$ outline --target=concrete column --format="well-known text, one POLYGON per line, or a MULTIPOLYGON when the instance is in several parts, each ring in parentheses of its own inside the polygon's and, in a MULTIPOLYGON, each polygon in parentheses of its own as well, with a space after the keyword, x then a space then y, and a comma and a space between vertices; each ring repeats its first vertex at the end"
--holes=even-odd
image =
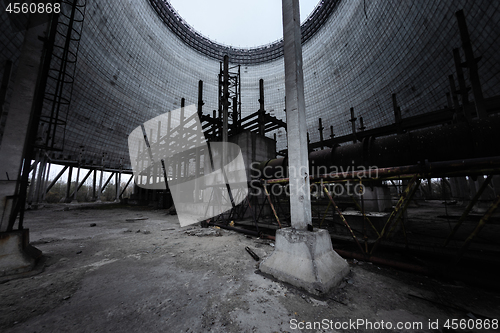
MULTIPOLYGON (((28 130, 32 121, 32 109, 40 66, 43 47, 43 42, 38 36, 44 36, 47 28, 47 24, 40 25, 28 28, 25 37, 15 76, 13 78, 13 88, 10 103, 10 110, 7 116, 4 133, 0 147, 0 216, 2 224, 2 232, 6 227, 11 230, 14 224, 8 222, 12 211, 15 196, 19 193, 22 186, 27 186, 27 184, 22 184, 21 173, 23 158, 27 152, 29 132, 28 130)), ((13 215, 11 221, 13 222, 15 217, 13 215)))
POLYGON ((81 168, 79 163, 77 170, 76 180, 75 185, 75 187, 73 195, 72 201, 76 201, 77 203, 77 195, 79 183, 79 177, 81 168))
POLYGON ((68 169, 68 174, 67 181, 65 198, 61 201, 64 202, 69 202, 71 201, 70 196, 71 183, 73 168, 71 165, 68 169))
POLYGON ((97 198, 96 192, 97 182, 97 169, 94 169, 93 172, 93 176, 92 193, 92 201, 95 201, 97 198))
POLYGON ((310 184, 308 170, 308 150, 306 137, 307 133, 304 91, 304 83, 302 65, 302 55, 300 21, 299 4, 298 0, 283 0, 283 17, 285 72, 286 108, 288 140, 289 167, 290 185, 290 196, 291 218, 292 227, 304 231, 311 222, 310 184))
POLYGON ((291 217, 292 228, 277 229, 275 250, 272 255, 265 259, 260 266, 261 271, 312 293, 325 293, 338 284, 349 273, 349 265, 333 249, 330 236, 327 230, 321 229, 307 231, 307 225, 311 223, 311 207, 309 186, 307 136, 304 96, 299 5, 299 0, 282 0, 283 8, 283 15, 286 99, 289 162, 291 217))
POLYGON ((99 187, 97 193, 96 202, 101 202, 101 197, 103 184, 104 168, 104 152, 101 159, 101 165, 100 176, 99 187))
POLYGON ((120 171, 116 173, 115 178, 115 188, 116 192, 115 197, 115 201, 119 202, 120 200, 119 195, 120 197, 120 193, 121 177, 121 171, 120 171))

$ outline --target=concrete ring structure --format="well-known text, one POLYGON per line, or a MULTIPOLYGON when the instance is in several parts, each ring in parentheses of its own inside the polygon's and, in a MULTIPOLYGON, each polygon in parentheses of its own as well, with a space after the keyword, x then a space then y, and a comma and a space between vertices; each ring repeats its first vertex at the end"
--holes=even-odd
MULTIPOLYGON (((400 1, 324 1, 322 8, 333 8, 328 12, 310 16, 314 20, 318 16, 322 23, 316 27, 303 46, 306 104, 311 141, 318 141, 317 121, 320 116, 325 127, 333 126, 335 136, 348 133, 351 106, 362 117, 367 128, 374 128, 393 122, 391 94, 396 92, 403 117, 418 115, 437 109, 446 104, 446 94, 449 90, 448 75, 454 73, 453 49, 461 46, 455 12, 463 8, 467 20, 475 54, 482 57, 478 65, 485 98, 500 95, 499 35, 497 31, 499 3, 488 1, 400 1)), ((108 167, 131 168, 127 152, 127 137, 134 127, 153 117, 179 107, 181 98, 186 98, 186 104, 196 103, 198 80, 204 80, 204 112, 208 113, 217 108, 217 76, 220 61, 192 47, 168 26, 149 0, 129 1, 92 1, 87 3, 75 77, 74 91, 67 123, 64 150, 53 154, 55 160, 75 160, 83 150, 83 158, 88 164, 99 163, 105 153, 108 167)), ((284 110, 284 73, 282 57, 260 63, 252 59, 253 53, 249 51, 249 57, 238 58, 237 64, 242 64, 242 115, 258 110, 258 82, 262 77, 266 90, 266 110, 282 119, 286 118, 284 110)), ((3 35, 2 62, 9 58, 16 64, 23 32, 4 25, 3 31, 12 32, 3 35)), ((278 148, 287 148, 284 131, 278 131, 278 148)), ((4 110, 7 115, 9 101, 7 97, 4 110)), ((269 47, 279 49, 279 43, 269 47)), ((207 40, 200 37, 199 43, 207 40)))

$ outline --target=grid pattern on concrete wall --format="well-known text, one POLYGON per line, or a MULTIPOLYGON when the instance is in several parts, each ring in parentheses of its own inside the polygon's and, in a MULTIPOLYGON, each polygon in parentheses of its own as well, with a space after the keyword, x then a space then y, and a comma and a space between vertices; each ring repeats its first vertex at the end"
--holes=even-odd
POLYGON ((117 167, 121 162, 126 169, 130 167, 127 145, 127 139, 130 132, 144 122, 158 115, 180 107, 180 99, 185 96, 187 105, 197 103, 198 80, 204 80, 206 93, 204 97, 206 110, 217 108, 216 99, 218 62, 206 59, 169 34, 168 30, 156 15, 146 0, 136 1, 130 0, 117 2, 96 1, 88 3, 86 19, 81 44, 69 125, 67 129, 67 142, 63 158, 76 159, 71 154, 83 147, 86 162, 93 161, 99 164, 104 152, 107 165, 117 167))
MULTIPOLYGON (((396 93, 404 118, 436 110, 445 106, 449 74, 454 74, 453 49, 461 46, 455 12, 463 8, 467 21, 475 54, 480 57, 479 70, 485 98, 500 95, 500 41, 499 22, 500 2, 453 0, 390 1, 380 0, 367 1, 351 0, 341 2, 325 24, 303 47, 306 107, 308 126, 312 142, 319 139, 317 118, 322 117, 325 128, 333 125, 336 136, 350 133, 350 107, 354 107, 357 117, 362 116, 368 129, 394 122, 391 93, 396 93)), ((198 80, 204 80, 204 113, 210 113, 217 108, 217 75, 219 71, 219 62, 204 56, 188 46, 168 29, 150 5, 148 0, 132 0, 112 1, 97 0, 88 2, 84 29, 81 43, 74 90, 66 137, 66 146, 60 157, 74 160, 82 148, 84 160, 100 163, 102 155, 106 154, 106 166, 130 168, 127 139, 130 132, 144 122, 160 114, 180 107, 180 98, 186 98, 186 105, 196 104, 198 80)), ((241 66, 242 92, 242 116, 248 115, 259 108, 259 79, 264 79, 266 109, 279 118, 285 119, 284 65, 281 58, 264 64, 246 65, 241 66)), ((282 132, 278 136, 278 149, 286 148, 286 135, 282 132)))
MULTIPOLYGON (((244 64, 257 64, 277 59, 283 56, 283 39, 264 45, 253 48, 239 48, 220 44, 216 42, 212 41, 195 30, 178 14, 168 0, 150 0, 151 4, 165 23, 171 30, 175 34, 187 44, 199 52, 207 56, 218 60, 222 58, 226 55, 234 62, 244 64)), ((323 0, 318 2, 315 8, 303 21, 301 27, 302 39, 302 43, 306 43, 322 26, 341 0, 323 0)))
POLYGON ((452 74, 456 77, 452 49, 461 47, 458 25, 454 12, 464 10, 476 58, 482 56, 478 67, 485 98, 500 95, 500 74, 499 50, 500 32, 498 28, 500 2, 480 1, 366 1, 366 12, 362 0, 341 3, 339 8, 330 19, 329 23, 304 48, 306 103, 309 130, 312 141, 319 140, 318 118, 322 117, 325 128, 333 125, 336 136, 350 133, 350 108, 354 106, 356 117, 363 116, 366 128, 374 128, 394 122, 391 94, 396 93, 403 118, 441 109, 447 104, 446 95, 449 90, 448 75, 452 74))

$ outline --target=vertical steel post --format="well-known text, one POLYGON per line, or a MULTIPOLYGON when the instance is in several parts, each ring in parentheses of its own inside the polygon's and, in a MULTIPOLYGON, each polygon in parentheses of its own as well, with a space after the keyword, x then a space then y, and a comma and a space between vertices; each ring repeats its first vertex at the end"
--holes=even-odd
POLYGON ((352 133, 353 139, 353 143, 355 143, 357 142, 356 133, 356 122, 357 118, 355 117, 354 108, 352 107, 351 106, 350 111, 351 117, 349 121, 350 123, 351 121, 352 133))
POLYGON ((79 177, 81 168, 82 152, 83 148, 80 152, 78 161, 77 178, 76 176, 75 188, 74 193, 73 200, 77 200, 77 194, 79 187, 79 177))
MULTIPOLYGON (((157 133, 156 144, 158 148, 157 151, 160 151, 159 146, 160 148, 161 132, 161 121, 158 121, 157 133)), ((155 174, 155 181, 159 183, 161 179, 161 174, 159 169, 162 168, 158 164, 157 167, 155 174)), ((162 159, 160 158, 159 158, 160 160, 162 159)))
MULTIPOLYGON (((99 188, 97 192, 97 197, 96 201, 101 201, 101 194, 103 189, 103 185, 104 167, 104 152, 101 158, 101 164, 100 177, 99 188)), ((138 156, 140 156, 139 154, 138 156)))
MULTIPOLYGON (((460 107, 458 99, 456 87, 453 75, 449 75, 450 92, 452 103, 450 107, 454 109, 454 113, 458 119, 460 108, 460 107)), ((459 117, 463 118, 462 116, 459 117)), ((466 116, 464 115, 463 115, 464 117, 466 116)))
POLYGON ((324 128, 322 124, 322 118, 319 118, 319 125, 318 129, 320 137, 321 147, 321 151, 324 147, 323 146, 324 139, 323 134, 323 130, 324 128))
POLYGON ((367 128, 364 126, 364 122, 363 117, 360 117, 360 125, 359 130, 361 131, 363 131, 367 128))
POLYGON ((44 151, 41 151, 40 154, 42 155, 40 160, 38 173, 36 182, 36 186, 34 198, 33 203, 35 208, 38 207, 38 203, 40 202, 45 174, 47 166, 47 158, 44 151))
POLYGON ((228 92, 229 86, 229 60, 227 55, 225 55, 224 58, 223 76, 222 80, 223 84, 223 98, 222 102, 223 120, 223 126, 222 141, 227 143, 228 139, 228 123, 229 101, 229 90, 228 92))
POLYGON ((264 135, 265 135, 265 122, 264 117, 265 111, 265 107, 264 86, 264 80, 260 78, 259 83, 259 105, 260 105, 258 114, 259 134, 264 135))
POLYGON ((468 108, 469 103, 468 96, 468 92, 469 88, 466 85, 465 78, 462 67, 461 62, 460 52, 458 48, 454 48, 453 52, 455 67, 457 73, 457 77, 459 84, 459 92, 461 96, 462 105, 466 119, 471 119, 470 111, 468 108))
POLYGON ((92 201, 95 201, 96 199, 96 194, 97 176, 97 171, 96 167, 93 171, 93 175, 92 192, 92 201))
POLYGON ((479 77, 477 63, 479 60, 479 58, 475 58, 474 55, 467 26, 463 10, 461 10, 455 13, 457 18, 463 50, 465 55, 466 61, 465 65, 469 70, 469 77, 471 82, 473 95, 477 114, 479 119, 487 117, 487 113, 484 104, 484 98, 479 77))
POLYGON ((396 94, 392 94, 392 100, 394 113, 395 119, 395 123, 397 127, 397 132, 398 134, 402 134, 403 130, 402 132, 401 121, 402 123, 401 108, 398 106, 396 94))
POLYGON ((203 113, 202 109, 204 104, 203 99, 203 81, 201 80, 199 80, 198 87, 198 106, 197 108, 198 116, 200 119, 201 122, 201 117, 203 113))
POLYGON ((234 97, 233 98, 233 114, 232 118, 233 120, 232 124, 234 132, 235 133, 237 132, 239 127, 238 108, 238 101, 236 96, 234 97))
POLYGON ((36 184, 36 176, 38 168, 38 166, 40 162, 40 151, 38 148, 36 151, 35 160, 33 166, 30 185, 29 187, 28 200, 27 200, 30 206, 33 200, 34 191, 36 184))
POLYGON ((66 189, 66 193, 65 200, 66 202, 71 201, 70 197, 71 179, 72 181, 73 166, 70 166, 68 172, 67 185, 66 189))
POLYGON ((41 201, 44 202, 45 202, 45 197, 47 192, 46 189, 50 176, 51 163, 49 162, 49 158, 47 158, 47 171, 45 175, 45 179, 43 185, 43 189, 41 197, 41 201))

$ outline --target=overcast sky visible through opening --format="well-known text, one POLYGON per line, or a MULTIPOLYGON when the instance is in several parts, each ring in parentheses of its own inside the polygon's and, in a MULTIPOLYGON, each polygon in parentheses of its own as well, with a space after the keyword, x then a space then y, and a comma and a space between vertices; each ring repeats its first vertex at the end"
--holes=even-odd
MULTIPOLYGON (((171 4, 187 23, 203 35, 220 43, 237 47, 253 47, 271 43, 283 37, 282 25, 281 0, 210 0, 170 0, 171 4)), ((300 0, 300 13, 301 21, 305 20, 319 2, 319 0, 300 0)))

